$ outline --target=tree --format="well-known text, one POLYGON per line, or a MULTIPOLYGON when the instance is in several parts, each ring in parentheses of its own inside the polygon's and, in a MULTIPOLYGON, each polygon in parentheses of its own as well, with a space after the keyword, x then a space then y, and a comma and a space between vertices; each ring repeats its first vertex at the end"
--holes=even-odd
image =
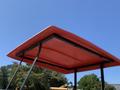
MULTIPOLYGON (((88 75, 86 75, 80 79, 80 81, 78 83, 78 87, 79 89, 88 90, 101 90, 101 82, 97 76, 98 75, 92 74, 88 75)), ((109 85, 106 83, 105 86, 105 90, 116 90, 113 86, 109 85)))
POLYGON ((115 87, 108 84, 106 84, 105 90, 116 90, 116 88, 115 87))
MULTIPOLYGON (((67 80, 63 74, 58 73, 54 71, 49 70, 40 68, 36 66, 35 66, 32 71, 27 81, 24 86, 25 90, 49 90, 49 87, 53 86, 58 87, 56 86, 60 86, 68 82, 67 81, 67 80)), ((19 70, 19 71, 14 79, 14 83, 13 81, 12 84, 10 88, 16 89, 14 88, 17 88, 15 87, 20 88, 20 86, 21 86, 26 74, 27 74, 28 70, 30 69, 31 65, 25 64, 23 66, 22 64, 19 70)), ((9 81, 15 71, 18 65, 17 63, 14 63, 11 68, 10 70, 11 70, 9 73, 10 77, 9 78, 9 81)))
POLYGON ((8 77, 7 68, 5 66, 1 67, 1 68, 0 72, 1 70, 0 75, 0 89, 5 89, 8 83, 8 77))
POLYGON ((96 75, 94 74, 90 74, 92 75, 86 75, 80 79, 80 81, 78 83, 78 88, 85 90, 100 90, 100 86, 99 82, 100 82, 96 75))

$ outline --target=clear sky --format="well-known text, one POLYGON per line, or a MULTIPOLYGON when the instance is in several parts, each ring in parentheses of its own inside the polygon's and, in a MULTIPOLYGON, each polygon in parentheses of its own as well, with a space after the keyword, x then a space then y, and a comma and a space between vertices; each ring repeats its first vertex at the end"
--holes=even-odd
MULTIPOLYGON (((10 64, 15 60, 9 58, 6 56, 8 52, 12 50, 17 46, 32 36, 37 33, 42 29, 48 26, 49 25, 54 25, 60 27, 80 36, 88 40, 107 51, 116 56, 120 58, 120 1, 118 0, 0 0, 0 66, 10 64)), ((105 80, 109 83, 119 83, 120 85, 120 67, 111 67, 113 68, 105 69, 105 80)), ((78 81, 83 75, 87 74, 94 73, 98 75, 99 78, 100 76, 99 70, 95 70, 97 71, 94 71, 78 73, 78 81)), ((70 74, 72 75, 66 75, 69 80, 71 81, 73 80, 72 76, 74 75, 70 74)))

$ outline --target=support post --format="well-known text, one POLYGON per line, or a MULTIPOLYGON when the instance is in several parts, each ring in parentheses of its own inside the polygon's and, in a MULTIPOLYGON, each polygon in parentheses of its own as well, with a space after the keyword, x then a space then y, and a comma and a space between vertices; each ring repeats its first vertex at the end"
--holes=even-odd
POLYGON ((37 60, 38 60, 41 49, 41 45, 40 43, 39 48, 37 55, 34 60, 32 65, 29 71, 28 72, 28 73, 25 78, 25 80, 24 80, 20 89, 21 90, 25 90, 23 88, 27 80, 30 75, 33 68, 37 60))
POLYGON ((5 90, 9 90, 8 89, 15 77, 17 73, 18 72, 23 60, 23 57, 22 59, 19 63, 17 68, 12 77, 5 90))
POLYGON ((104 75, 104 70, 103 65, 104 64, 100 65, 101 73, 101 83, 102 81, 101 86, 101 90, 105 90, 105 86, 104 75))
POLYGON ((77 90, 77 70, 75 70, 74 73, 74 90, 77 90))

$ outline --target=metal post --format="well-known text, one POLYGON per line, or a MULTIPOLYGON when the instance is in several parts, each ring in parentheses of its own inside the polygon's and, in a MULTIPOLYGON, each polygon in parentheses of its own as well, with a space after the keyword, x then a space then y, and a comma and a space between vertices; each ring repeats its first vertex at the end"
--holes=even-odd
POLYGON ((77 90, 77 70, 75 70, 74 73, 74 90, 77 90))
POLYGON ((23 57, 22 59, 19 63, 17 68, 12 77, 6 88, 6 90, 8 90, 8 89, 11 84, 17 73, 18 72, 23 60, 23 57))
POLYGON ((100 65, 101 71, 101 82, 102 82, 101 86, 101 90, 105 90, 105 86, 104 75, 104 70, 103 65, 100 65))
POLYGON ((24 82, 23 82, 21 87, 20 90, 23 90, 23 88, 27 80, 30 75, 33 68, 37 60, 38 60, 41 49, 41 45, 40 43, 39 49, 37 55, 34 60, 32 65, 29 71, 28 72, 27 76, 25 78, 24 82))

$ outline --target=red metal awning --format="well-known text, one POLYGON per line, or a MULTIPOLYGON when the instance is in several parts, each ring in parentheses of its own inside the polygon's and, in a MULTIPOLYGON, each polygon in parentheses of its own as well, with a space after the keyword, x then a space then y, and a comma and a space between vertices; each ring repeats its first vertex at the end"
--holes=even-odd
POLYGON ((22 60, 23 57, 24 59, 23 61, 27 63, 32 64, 33 61, 36 55, 38 50, 39 44, 40 43, 42 44, 42 48, 38 59, 36 65, 46 68, 54 70, 65 74, 74 72, 74 70, 77 70, 78 72, 83 71, 92 70, 100 68, 101 63, 102 65, 103 63, 104 67, 108 67, 120 65, 120 60, 114 56, 103 50, 86 40, 71 33, 54 26, 49 26, 49 27, 45 29, 41 32, 36 35, 19 46, 14 50, 8 54, 8 56, 17 60, 22 60), (24 52, 24 56, 22 56, 23 54, 24 52))

